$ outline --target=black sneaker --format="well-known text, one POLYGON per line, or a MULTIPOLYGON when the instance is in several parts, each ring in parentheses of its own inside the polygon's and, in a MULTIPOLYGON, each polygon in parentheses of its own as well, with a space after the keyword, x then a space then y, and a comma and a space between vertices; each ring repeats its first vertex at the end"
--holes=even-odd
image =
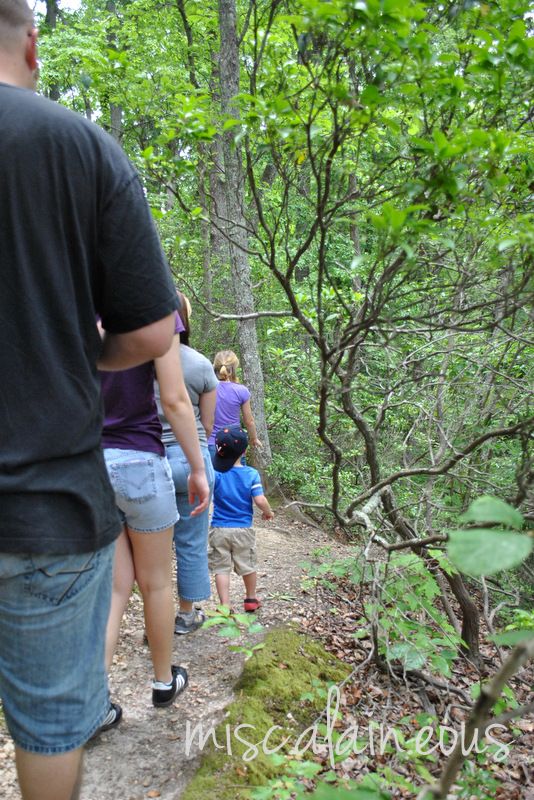
POLYGON ((166 707, 170 706, 178 695, 186 688, 188 681, 188 675, 186 670, 182 667, 173 665, 171 668, 172 674, 172 686, 168 689, 152 689, 152 702, 155 707, 166 707))
POLYGON ((110 702, 109 709, 107 714, 102 724, 95 732, 91 738, 94 738, 100 734, 109 730, 117 726, 120 722, 122 718, 122 708, 117 704, 110 702))

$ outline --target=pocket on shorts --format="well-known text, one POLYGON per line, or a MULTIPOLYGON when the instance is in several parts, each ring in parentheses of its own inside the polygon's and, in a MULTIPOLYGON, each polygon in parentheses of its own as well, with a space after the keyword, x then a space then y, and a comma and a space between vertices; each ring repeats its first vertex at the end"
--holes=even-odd
POLYGON ((30 594, 54 605, 60 605, 62 601, 72 597, 85 588, 94 579, 102 552, 98 551, 93 553, 75 554, 66 556, 36 555, 31 556, 34 568, 33 572, 27 576, 27 588, 30 594))
POLYGON ((157 493, 157 487, 154 458, 136 459, 109 464, 109 471, 110 479, 116 494, 122 497, 129 502, 142 503, 154 498, 157 493))
POLYGON ((167 457, 160 457, 156 463, 156 467, 160 466, 159 467, 162 471, 163 480, 167 485, 174 493, 174 485, 172 468, 170 463, 167 457))

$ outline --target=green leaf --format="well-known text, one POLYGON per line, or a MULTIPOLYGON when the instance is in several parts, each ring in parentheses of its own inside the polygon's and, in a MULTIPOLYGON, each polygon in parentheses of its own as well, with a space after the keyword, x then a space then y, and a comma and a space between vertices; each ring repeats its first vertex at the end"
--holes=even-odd
POLYGON ((418 669, 424 665, 426 661, 426 656, 419 650, 413 646, 407 643, 401 643, 395 645, 388 650, 388 660, 399 659, 402 663, 406 670, 414 669, 418 669))
POLYGON ((263 626, 258 622, 254 622, 248 629, 248 633, 253 634, 261 632, 263 630, 263 626))
POLYGON ((499 252, 501 252, 514 246, 517 244, 517 238, 509 238, 503 240, 499 242, 498 247, 499 252))
POLYGON ((226 625, 226 626, 220 628, 217 632, 220 636, 230 638, 239 636, 241 632, 237 626, 226 625))
POLYGON ((534 638, 534 630, 523 630, 508 631, 488 637, 497 644, 507 646, 514 646, 524 641, 534 638))
POLYGON ((525 40, 527 37, 526 28, 525 24, 523 20, 517 20, 511 27, 508 39, 509 42, 516 40, 525 40))
POLYGON ((363 105, 377 105, 384 101, 378 90, 374 85, 370 84, 365 88, 361 94, 360 99, 363 105))
POLYGON ((241 124, 241 120, 234 118, 229 118, 224 122, 222 130, 226 131, 241 124))
POLYGON ((492 523, 499 524, 518 530, 521 530, 524 524, 523 516, 514 508, 502 500, 498 498, 490 496, 482 496, 474 501, 460 518, 462 522, 484 524, 492 523))
POLYGON ((314 777, 319 772, 323 769, 322 765, 315 762, 307 761, 290 761, 290 768, 295 775, 309 779, 314 777))
POLYGON ((241 645, 228 645, 228 649, 233 652, 241 652, 247 654, 252 655, 252 651, 250 651, 245 647, 241 645))
POLYGON ((534 543, 531 537, 523 534, 495 529, 473 529, 453 531, 449 532, 448 555, 455 566, 462 572, 476 577, 494 574, 504 569, 508 569, 516 566, 523 562, 531 552, 534 543))
POLYGON ((390 795, 384 792, 379 788, 371 788, 355 787, 347 790, 334 785, 321 784, 317 786, 316 791, 310 796, 310 800, 389 800, 390 795))
POLYGON ((229 620, 225 617, 221 616, 214 616, 216 617, 211 617, 206 620, 203 624, 203 628, 209 628, 218 625, 227 624, 229 620))
POLYGON ((237 613, 233 615, 236 622, 245 626, 248 626, 251 621, 251 617, 249 614, 243 613, 237 613))

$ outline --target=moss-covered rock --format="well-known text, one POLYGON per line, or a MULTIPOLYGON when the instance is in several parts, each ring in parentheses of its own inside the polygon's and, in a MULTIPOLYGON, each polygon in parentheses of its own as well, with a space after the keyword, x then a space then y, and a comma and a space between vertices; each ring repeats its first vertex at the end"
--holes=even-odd
POLYGON ((291 629, 278 629, 267 634, 264 648, 248 661, 235 688, 236 698, 228 708, 224 721, 215 730, 216 747, 212 739, 205 749, 200 768, 182 796, 182 800, 243 800, 249 797, 249 788, 263 784, 280 772, 270 756, 265 754, 263 744, 267 742, 267 748, 274 749, 286 738, 290 739, 285 749, 290 749, 299 735, 325 708, 327 685, 343 680, 349 672, 349 668, 323 649, 321 644, 291 629), (278 726, 266 741, 265 736, 274 726, 278 726))

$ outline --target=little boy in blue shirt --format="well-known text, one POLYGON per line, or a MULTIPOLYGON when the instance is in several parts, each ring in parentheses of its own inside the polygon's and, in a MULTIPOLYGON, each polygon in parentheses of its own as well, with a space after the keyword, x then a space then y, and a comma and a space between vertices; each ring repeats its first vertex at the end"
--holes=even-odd
POLYGON ((220 429, 216 436, 213 464, 215 471, 215 481, 213 499, 213 513, 209 535, 209 546, 208 557, 210 569, 215 575, 216 587, 221 605, 230 606, 230 574, 232 569, 243 578, 245 588, 244 611, 255 612, 262 605, 256 596, 256 550, 255 535, 253 527, 253 503, 260 509, 264 520, 273 520, 274 514, 264 494, 260 476, 256 469, 240 463, 248 445, 247 432, 237 425, 220 429))

